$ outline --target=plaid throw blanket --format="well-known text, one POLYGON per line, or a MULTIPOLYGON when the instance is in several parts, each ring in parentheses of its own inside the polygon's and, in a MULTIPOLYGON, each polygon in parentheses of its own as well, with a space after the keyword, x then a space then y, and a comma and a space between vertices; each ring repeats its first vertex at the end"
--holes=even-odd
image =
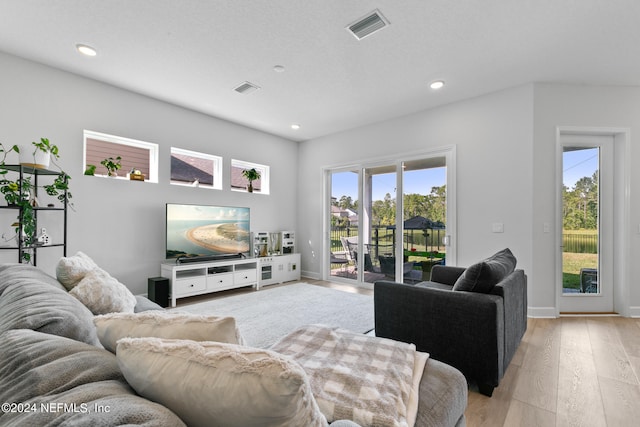
POLYGON ((355 333, 342 329, 318 325, 311 325, 299 328, 272 346, 271 350, 291 357, 301 365, 309 377, 314 396, 322 412, 329 422, 341 419, 351 420, 363 426, 406 426, 414 420, 417 404, 412 408, 413 414, 407 413, 415 371, 420 379, 426 362, 426 357, 418 357, 414 345, 355 333))

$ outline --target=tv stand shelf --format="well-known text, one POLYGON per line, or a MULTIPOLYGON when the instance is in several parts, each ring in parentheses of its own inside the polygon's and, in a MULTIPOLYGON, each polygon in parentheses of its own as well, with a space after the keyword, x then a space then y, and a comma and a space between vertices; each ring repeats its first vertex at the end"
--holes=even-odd
POLYGON ((176 307, 176 299, 192 296, 248 286, 258 287, 258 259, 248 258, 246 259, 235 259, 216 261, 208 261, 178 264, 173 261, 164 261, 161 266, 161 276, 170 279, 171 307, 176 307))

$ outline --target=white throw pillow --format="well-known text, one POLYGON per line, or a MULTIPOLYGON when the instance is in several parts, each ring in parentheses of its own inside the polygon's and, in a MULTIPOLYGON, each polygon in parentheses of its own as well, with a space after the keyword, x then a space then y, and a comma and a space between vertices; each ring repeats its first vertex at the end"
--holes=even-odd
POLYGON ((89 272, 99 268, 95 262, 88 256, 82 252, 77 252, 74 256, 61 258, 56 267, 56 275, 59 282, 69 291, 79 283, 85 276, 89 272))
POLYGON ((87 273, 81 281, 68 292, 73 296, 83 303, 92 313, 97 315, 115 312, 124 312, 133 313, 137 301, 134 295, 130 292, 126 286, 119 282, 105 271, 98 268, 87 273))
POLYGON ((236 325, 235 318, 198 315, 186 313, 151 310, 140 313, 113 313, 94 317, 94 322, 99 340, 106 349, 114 353, 119 339, 127 337, 135 338, 140 337, 150 337, 199 341, 213 341, 237 344, 245 344, 236 325))
POLYGON ((327 426, 327 421, 320 412, 311 391, 308 379, 301 366, 290 359, 275 352, 225 343, 166 340, 155 338, 123 338, 117 342, 117 360, 124 377, 139 395, 164 405, 178 415, 189 426, 262 427, 279 426, 304 427, 327 426))

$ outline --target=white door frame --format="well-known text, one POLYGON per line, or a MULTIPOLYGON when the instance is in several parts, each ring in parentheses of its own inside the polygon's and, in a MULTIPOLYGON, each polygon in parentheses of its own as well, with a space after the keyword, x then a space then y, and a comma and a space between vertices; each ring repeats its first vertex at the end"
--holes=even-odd
MULTIPOLYGON (((611 248, 604 247, 600 250, 611 251, 610 276, 610 281, 612 304, 613 311, 625 316, 629 316, 629 289, 628 280, 629 256, 630 242, 628 237, 630 230, 629 199, 630 189, 629 162, 630 142, 630 130, 626 128, 603 128, 589 127, 559 126, 556 130, 556 240, 556 315, 560 315, 562 298, 570 298, 562 295, 562 231, 563 227, 562 212, 562 141, 567 135, 602 136, 611 136, 613 141, 613 172, 610 178, 613 182, 613 191, 611 195, 613 214, 607 232, 611 234, 613 241, 611 248)), ((585 303, 585 309, 580 311, 601 311, 590 307, 590 303, 585 303)))

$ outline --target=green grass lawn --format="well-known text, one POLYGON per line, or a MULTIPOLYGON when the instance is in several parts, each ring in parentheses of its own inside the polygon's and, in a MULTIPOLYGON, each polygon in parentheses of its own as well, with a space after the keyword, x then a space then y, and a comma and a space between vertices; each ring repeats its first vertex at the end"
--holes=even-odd
POLYGON ((580 289, 580 268, 597 268, 597 254, 571 253, 565 252, 563 255, 563 288, 580 289))

